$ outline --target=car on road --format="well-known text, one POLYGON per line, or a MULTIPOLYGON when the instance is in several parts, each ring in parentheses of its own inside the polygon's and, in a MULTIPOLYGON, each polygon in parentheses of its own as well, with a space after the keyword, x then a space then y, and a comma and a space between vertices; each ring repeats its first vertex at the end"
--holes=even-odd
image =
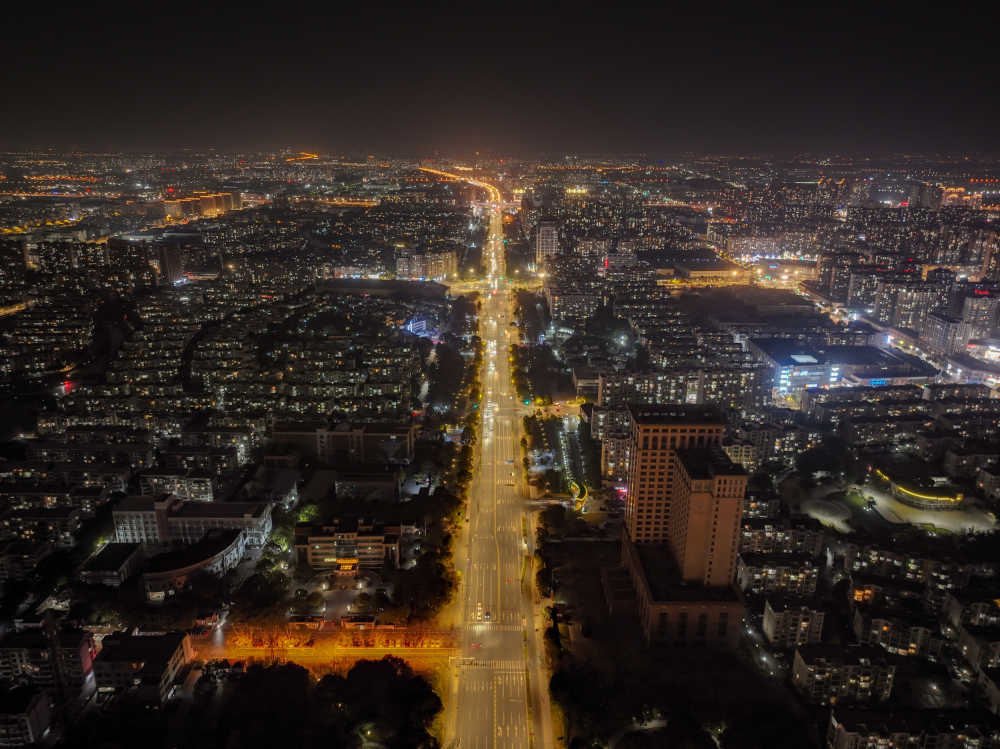
POLYGON ((490 621, 491 619, 491 613, 487 610, 484 615, 485 622, 486 621, 490 621))

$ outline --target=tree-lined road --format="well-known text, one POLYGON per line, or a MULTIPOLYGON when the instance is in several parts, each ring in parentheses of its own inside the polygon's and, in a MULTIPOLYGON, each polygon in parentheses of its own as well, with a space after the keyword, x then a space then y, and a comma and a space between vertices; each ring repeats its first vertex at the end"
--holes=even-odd
POLYGON ((508 358, 514 312, 513 298, 505 274, 501 193, 495 186, 436 170, 425 170, 432 174, 466 181, 488 191, 490 198, 490 228, 483 258, 488 279, 480 288, 482 305, 479 314, 480 335, 485 348, 482 377, 483 421, 475 473, 470 490, 466 535, 456 546, 456 567, 462 575, 458 593, 460 657, 452 677, 446 745, 468 749, 551 747, 553 737, 534 578, 531 562, 534 548, 534 524, 526 501, 518 489, 522 408, 516 399, 508 358))

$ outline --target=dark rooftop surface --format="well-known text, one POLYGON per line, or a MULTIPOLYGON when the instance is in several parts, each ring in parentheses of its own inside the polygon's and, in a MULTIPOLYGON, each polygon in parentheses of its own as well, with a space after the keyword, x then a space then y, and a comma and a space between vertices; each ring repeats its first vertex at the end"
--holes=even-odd
POLYGON ((724 425, 725 421, 719 411, 714 406, 657 405, 629 404, 628 409, 632 420, 641 424, 701 424, 724 425))
POLYGON ((972 727, 981 727, 987 732, 993 731, 1000 727, 1000 718, 982 710, 915 710, 879 711, 848 709, 840 707, 835 707, 831 718, 850 731, 861 731, 888 736, 894 733, 944 733, 959 732, 968 733, 972 727))
POLYGON ((694 602, 701 601, 722 602, 739 600, 737 593, 732 588, 711 588, 682 582, 676 564, 668 547, 664 544, 635 544, 644 575, 654 599, 661 602, 668 601, 687 601, 694 602))
POLYGON ((734 463, 722 450, 709 448, 687 448, 678 450, 676 454, 690 477, 694 479, 710 479, 716 476, 746 475, 745 469, 734 463))
POLYGON ((214 529, 206 534, 201 540, 193 544, 157 555, 150 560, 143 572, 156 573, 179 569, 200 563, 220 553, 233 544, 242 532, 237 529, 214 529))
POLYGON ((109 543, 99 552, 88 560, 83 567, 83 571, 93 571, 116 570, 138 549, 139 545, 134 543, 109 543))
POLYGON ((885 664, 889 661, 886 649, 877 646, 861 645, 847 646, 828 644, 812 644, 799 646, 798 650, 806 664, 821 659, 837 663, 848 664, 860 664, 866 662, 885 664))
POLYGON ((884 349, 873 346, 830 346, 814 347, 802 344, 792 339, 778 338, 755 338, 750 342, 781 366, 795 366, 805 364, 838 364, 855 367, 864 367, 874 370, 905 372, 916 374, 933 374, 937 370, 916 357, 891 349, 884 349))
POLYGON ((113 634, 104 638, 101 650, 97 657, 98 661, 107 661, 118 662, 122 661, 145 662, 148 666, 143 670, 158 672, 165 666, 186 636, 182 631, 158 635, 133 636, 122 633, 113 634))

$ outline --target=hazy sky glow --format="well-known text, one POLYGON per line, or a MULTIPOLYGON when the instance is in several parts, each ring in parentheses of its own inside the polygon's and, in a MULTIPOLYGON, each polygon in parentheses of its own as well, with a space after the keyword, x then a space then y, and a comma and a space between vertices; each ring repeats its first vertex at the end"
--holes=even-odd
POLYGON ((53 147, 137 149, 216 145, 225 148, 309 147, 327 150, 367 149, 417 153, 487 149, 522 152, 586 150, 642 151, 665 155, 683 150, 990 150, 1000 109, 994 85, 1000 66, 984 25, 959 34, 908 28, 906 14, 880 22, 855 15, 831 19, 829 8, 815 17, 739 17, 720 9, 716 16, 693 17, 668 13, 624 13, 608 5, 599 16, 574 9, 545 15, 515 11, 482 17, 458 16, 445 10, 340 14, 330 5, 325 15, 253 16, 250 11, 203 11, 156 19, 150 6, 129 18, 102 11, 30 16, 15 10, 1 33, 9 73, 0 118, 0 148, 53 147), (816 32, 840 20, 853 25, 850 32, 816 32))

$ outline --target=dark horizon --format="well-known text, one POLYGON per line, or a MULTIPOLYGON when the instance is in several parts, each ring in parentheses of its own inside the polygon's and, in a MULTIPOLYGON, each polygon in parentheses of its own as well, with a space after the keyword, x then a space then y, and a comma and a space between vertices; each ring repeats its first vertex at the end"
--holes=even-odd
POLYGON ((814 31, 830 25, 824 14, 799 11, 779 18, 693 17, 660 12, 623 12, 611 18, 546 14, 472 17, 385 9, 378 13, 246 19, 221 9, 211 16, 153 18, 70 11, 51 21, 29 11, 7 26, 2 40, 16 72, 7 89, 7 106, 0 116, 0 148, 114 151, 205 149, 264 151, 287 147, 317 151, 413 154, 489 152, 530 156, 546 153, 644 153, 655 160, 693 151, 718 153, 767 152, 781 156, 799 153, 995 153, 993 123, 1000 114, 999 98, 982 82, 996 80, 1000 67, 983 28, 954 33, 910 26, 907 20, 852 16, 852 32, 814 31))

